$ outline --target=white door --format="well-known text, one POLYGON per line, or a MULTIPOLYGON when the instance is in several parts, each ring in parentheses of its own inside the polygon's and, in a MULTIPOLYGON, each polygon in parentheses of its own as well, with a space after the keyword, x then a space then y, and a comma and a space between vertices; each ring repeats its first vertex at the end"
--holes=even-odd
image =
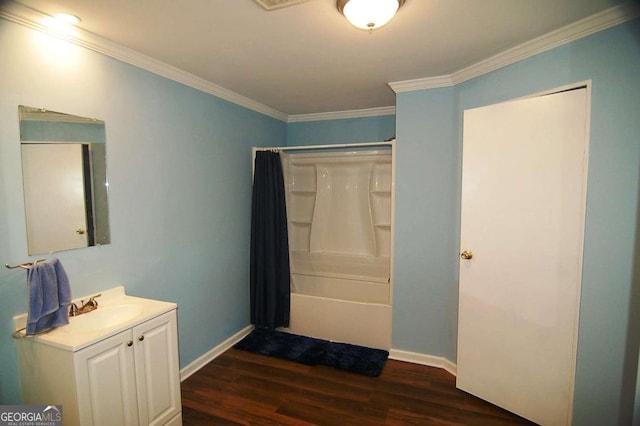
POLYGON ((459 388, 542 425, 562 425, 571 423, 582 257, 587 157, 587 90, 582 89, 520 100, 464 111, 464 126, 460 269, 457 384, 459 388))
POLYGON ((26 217, 29 254, 39 254, 88 246, 86 217, 82 149, 82 144, 26 144, 22 143, 22 154, 26 217))

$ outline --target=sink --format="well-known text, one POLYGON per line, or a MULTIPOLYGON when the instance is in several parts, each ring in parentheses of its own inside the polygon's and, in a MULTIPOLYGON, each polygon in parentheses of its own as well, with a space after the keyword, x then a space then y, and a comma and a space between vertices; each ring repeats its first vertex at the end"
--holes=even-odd
POLYGON ((71 334, 94 332, 111 328, 129 321, 139 315, 142 310, 142 306, 137 304, 120 304, 109 306, 100 306, 95 310, 84 314, 69 318, 69 324, 58 328, 59 332, 71 334))
MULTIPOLYGON (((29 339, 25 339, 20 341, 33 341, 73 352, 81 350, 116 334, 132 328, 141 323, 177 308, 176 303, 131 296, 126 294, 123 286, 110 288, 98 292, 102 295, 98 301, 99 305, 97 309, 81 315, 69 318, 69 324, 58 327, 48 332, 38 334, 29 339)), ((24 313, 14 317, 14 330, 19 330, 25 327, 28 319, 28 313, 24 313)), ((85 294, 83 298, 75 298, 75 303, 79 304, 81 300, 88 300, 91 296, 85 294)))

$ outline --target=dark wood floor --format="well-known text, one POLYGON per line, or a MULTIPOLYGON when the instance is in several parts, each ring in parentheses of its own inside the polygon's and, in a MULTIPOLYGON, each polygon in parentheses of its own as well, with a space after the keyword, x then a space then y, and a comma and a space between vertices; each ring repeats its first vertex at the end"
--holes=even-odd
POLYGON ((183 421, 185 425, 443 425, 510 425, 531 423, 455 388, 455 377, 441 369, 392 360, 388 360, 382 374, 376 378, 367 377, 324 366, 310 366, 258 355, 235 349, 230 349, 183 382, 182 387, 183 421))

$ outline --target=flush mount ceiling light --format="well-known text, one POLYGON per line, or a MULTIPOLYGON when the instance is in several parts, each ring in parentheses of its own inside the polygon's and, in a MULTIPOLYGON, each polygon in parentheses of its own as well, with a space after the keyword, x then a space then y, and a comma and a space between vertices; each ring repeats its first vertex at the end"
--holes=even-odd
POLYGON ((337 8, 349 21, 353 25, 360 29, 371 30, 379 28, 387 23, 391 20, 398 10, 405 2, 405 0, 337 0, 337 8))
POLYGON ((65 13, 57 13, 53 15, 54 19, 61 24, 66 25, 76 25, 80 22, 80 18, 77 17, 77 16, 65 13))
POLYGON ((76 35, 77 31, 75 26, 81 21, 77 16, 65 13, 57 13, 52 16, 49 16, 43 19, 42 22, 49 30, 58 35, 67 36, 71 36, 76 35))

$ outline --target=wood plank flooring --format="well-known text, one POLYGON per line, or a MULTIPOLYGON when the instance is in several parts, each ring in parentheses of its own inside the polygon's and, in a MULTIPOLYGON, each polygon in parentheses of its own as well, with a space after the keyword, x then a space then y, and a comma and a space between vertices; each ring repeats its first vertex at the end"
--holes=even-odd
POLYGON ((484 425, 491 426, 533 424, 521 418, 455 388, 455 377, 441 369, 392 360, 388 360, 382 373, 378 378, 367 377, 325 366, 310 366, 259 355, 235 349, 230 349, 183 382, 182 387, 183 425, 427 425, 484 425))

